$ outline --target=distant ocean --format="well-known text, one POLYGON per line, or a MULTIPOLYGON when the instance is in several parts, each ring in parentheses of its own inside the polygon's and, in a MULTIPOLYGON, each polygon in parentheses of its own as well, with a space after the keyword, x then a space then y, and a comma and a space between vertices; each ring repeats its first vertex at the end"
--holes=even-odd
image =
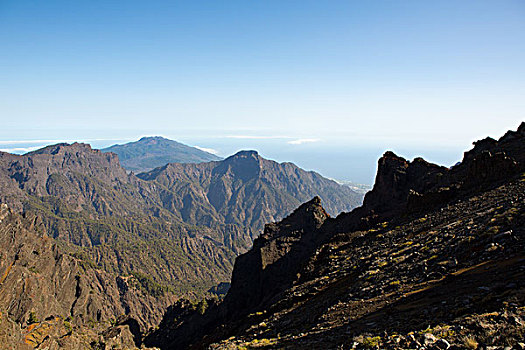
POLYGON ((470 144, 464 147, 436 146, 429 147, 385 145, 359 144, 351 141, 347 142, 343 141, 321 140, 314 142, 306 142, 299 144, 291 144, 289 140, 277 139, 252 139, 220 138, 202 139, 196 138, 178 139, 190 145, 213 149, 222 157, 226 157, 235 153, 240 150, 254 149, 258 151, 262 157, 280 162, 292 162, 306 170, 313 170, 328 178, 362 184, 370 185, 374 183, 378 160, 386 150, 390 150, 401 156, 411 160, 416 157, 422 157, 428 161, 449 167, 461 160, 465 150, 470 149, 470 144))
MULTIPOLYGON (((222 157, 226 157, 235 153, 240 150, 257 150, 261 156, 280 162, 292 162, 304 169, 315 171, 326 177, 338 180, 368 185, 373 184, 378 160, 385 151, 390 150, 401 156, 411 160, 415 157, 422 157, 428 161, 447 166, 451 166, 461 160, 463 152, 471 146, 465 145, 464 150, 460 147, 397 146, 395 144, 387 145, 384 141, 382 145, 364 144, 351 141, 306 139, 302 140, 295 140, 287 138, 213 137, 167 137, 189 145, 207 149, 222 157)), ((46 145, 62 142, 74 142, 74 140, 64 140, 0 141, 0 151, 21 154, 40 148, 46 145)), ((101 139, 79 140, 91 144, 93 148, 103 148, 116 143, 124 143, 138 140, 138 137, 131 139, 101 139)))

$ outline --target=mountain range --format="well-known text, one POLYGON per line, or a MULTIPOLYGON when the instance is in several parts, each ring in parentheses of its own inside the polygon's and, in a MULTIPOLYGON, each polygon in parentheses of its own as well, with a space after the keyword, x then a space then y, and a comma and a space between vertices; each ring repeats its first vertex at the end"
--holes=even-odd
POLYGON ((515 131, 510 131, 498 140, 488 138, 476 142, 457 165, 449 169, 417 158, 410 162, 388 150, 379 160, 375 183, 358 208, 359 197, 351 189, 290 164, 268 161, 253 151, 243 151, 224 160, 198 164, 168 164, 138 175, 126 172, 114 153, 103 153, 84 144, 57 144, 22 156, 0 153, 0 265, 0 338, 6 347, 24 349, 100 349, 149 347, 167 349, 309 348, 313 349, 366 348, 402 349, 407 348, 444 349, 521 347, 525 326, 525 141, 525 122, 515 131), (227 281, 232 283, 223 299, 205 293, 209 288, 223 295, 227 281))
POLYGON ((86 342, 76 336, 87 328, 98 334, 112 325, 126 328, 134 325, 135 336, 158 324, 168 306, 183 295, 196 298, 218 283, 229 282, 235 256, 247 250, 266 220, 277 220, 285 216, 304 200, 315 194, 325 197, 335 214, 359 205, 362 196, 313 172, 307 172, 289 163, 280 164, 263 158, 253 151, 241 152, 224 160, 198 164, 170 164, 136 176, 121 166, 117 155, 92 149, 88 144, 56 144, 24 155, 0 153, 0 202, 5 206, 0 231, 4 243, 13 248, 2 253, 0 296, 4 301, 0 307, 5 323, 0 328, 14 335, 8 339, 35 338, 34 344, 56 344, 62 331, 72 329, 68 342, 82 348, 86 342), (36 327, 44 336, 39 339, 33 331, 36 327))
POLYGON ((163 166, 168 163, 197 163, 222 160, 223 159, 209 152, 158 136, 152 137, 144 137, 137 141, 119 145, 115 145, 102 149, 103 153, 111 152, 117 154, 121 165, 127 170, 139 173, 151 170, 157 167, 163 166))

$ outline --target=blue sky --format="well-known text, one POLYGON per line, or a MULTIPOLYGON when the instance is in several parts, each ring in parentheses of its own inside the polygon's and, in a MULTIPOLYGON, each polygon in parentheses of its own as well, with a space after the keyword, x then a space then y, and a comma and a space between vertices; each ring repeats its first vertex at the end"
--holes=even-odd
MULTIPOLYGON (((101 145, 118 140, 132 140, 144 135, 161 135, 227 153, 234 148, 265 147, 261 140, 272 140, 272 145, 292 154, 297 148, 315 145, 351 150, 361 147, 413 149, 449 149, 459 155, 474 140, 487 135, 499 136, 525 118, 525 1, 217 1, 46 1, 0 0, 0 149, 29 148, 20 141, 87 140, 101 145), (227 147, 219 148, 229 140, 238 140, 227 147)), ((451 156, 435 158, 442 162, 451 161, 451 156)))

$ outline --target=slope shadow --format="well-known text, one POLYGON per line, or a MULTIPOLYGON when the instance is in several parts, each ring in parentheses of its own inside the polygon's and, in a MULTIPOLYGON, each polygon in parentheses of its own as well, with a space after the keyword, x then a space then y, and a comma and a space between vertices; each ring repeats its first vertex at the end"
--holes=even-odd
POLYGON ((406 332, 435 326, 441 323, 447 323, 459 317, 475 313, 483 313, 496 310, 503 306, 503 301, 511 299, 519 303, 525 302, 525 286, 521 284, 517 286, 509 286, 510 281, 525 281, 525 271, 521 267, 525 262, 525 256, 520 256, 502 261, 490 261, 458 271, 439 281, 431 281, 423 288, 405 294, 391 304, 353 321, 346 321, 343 325, 319 332, 309 334, 299 339, 291 339, 283 340, 279 345, 283 348, 304 348, 303 344, 323 344, 323 338, 329 344, 333 345, 347 343, 351 340, 352 335, 358 335, 366 332, 374 334, 384 334, 384 332, 406 332))

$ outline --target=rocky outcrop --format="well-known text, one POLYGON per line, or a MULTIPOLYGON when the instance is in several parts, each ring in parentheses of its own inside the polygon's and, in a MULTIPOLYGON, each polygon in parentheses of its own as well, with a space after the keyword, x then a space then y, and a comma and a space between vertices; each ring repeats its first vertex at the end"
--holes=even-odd
POLYGON ((421 158, 417 158, 410 162, 396 155, 392 152, 387 152, 378 160, 378 171, 373 189, 365 195, 363 206, 366 210, 371 211, 385 215, 390 215, 403 211, 408 202, 409 195, 413 192, 420 193, 424 193, 438 184, 448 169, 444 167, 429 163, 421 158))
POLYGON ((489 137, 479 141, 474 142, 474 146, 470 151, 465 152, 463 162, 461 163, 467 163, 482 153, 487 151, 492 153, 499 152, 503 152, 508 156, 515 159, 518 162, 522 163, 525 161, 525 157, 523 154, 523 139, 525 136, 525 122, 522 122, 516 131, 510 130, 508 131, 497 141, 489 137))
POLYGON ((290 286, 297 274, 303 266, 304 262, 327 237, 321 232, 317 231, 329 216, 323 208, 319 196, 302 205, 289 216, 280 222, 266 225, 264 232, 260 237, 255 240, 251 250, 237 258, 234 267, 230 290, 223 302, 229 317, 253 311, 290 286))
POLYGON ((392 152, 387 152, 378 160, 378 171, 373 189, 365 195, 362 209, 379 214, 383 219, 408 210, 414 211, 427 209, 431 206, 439 206, 457 196, 470 192, 489 188, 494 186, 525 169, 524 145, 525 135, 525 123, 522 123, 516 131, 509 131, 497 141, 491 138, 487 138, 475 142, 472 150, 465 152, 463 161, 451 169, 426 162, 421 158, 417 158, 410 162, 396 155, 392 152))

